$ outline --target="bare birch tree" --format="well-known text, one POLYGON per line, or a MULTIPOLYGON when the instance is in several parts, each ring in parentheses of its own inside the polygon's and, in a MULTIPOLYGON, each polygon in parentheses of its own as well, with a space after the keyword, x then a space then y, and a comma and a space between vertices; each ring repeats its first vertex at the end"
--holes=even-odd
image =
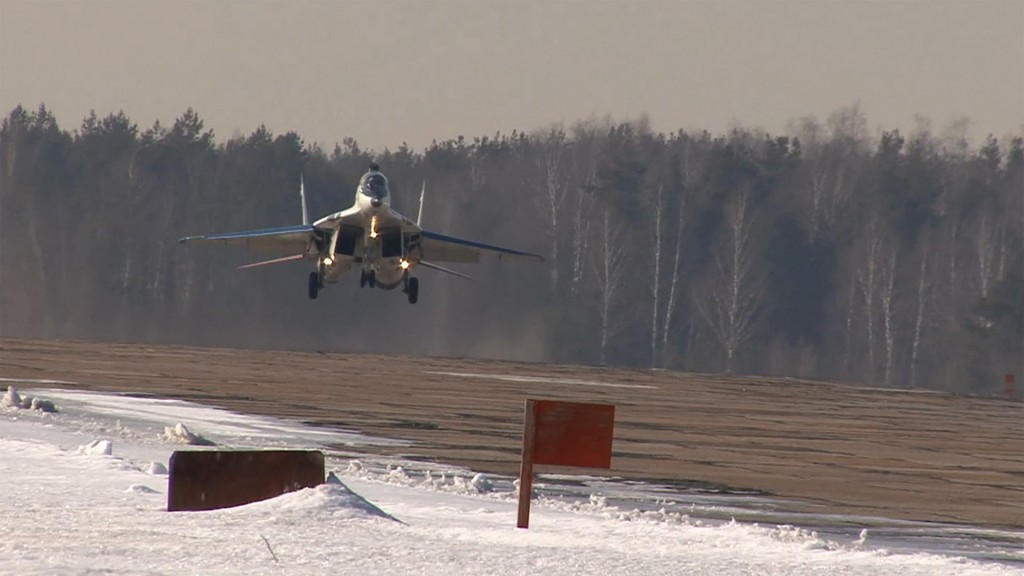
POLYGON ((578 293, 583 282, 585 274, 585 265, 589 252, 590 222, 590 216, 592 201, 590 190, 595 180, 595 175, 593 168, 588 174, 584 184, 576 187, 573 205, 571 246, 572 252, 572 272, 570 284, 570 291, 574 294, 578 293))
POLYGON ((865 371, 865 381, 874 383, 876 366, 875 359, 875 353, 876 331, 874 323, 875 317, 875 304, 877 297, 878 282, 881 275, 881 239, 877 232, 878 224, 874 218, 869 225, 866 235, 864 253, 857 274, 856 281, 863 307, 864 331, 866 338, 867 360, 865 371))
POLYGON ((892 385, 892 372, 895 352, 896 334, 896 298, 895 285, 897 254, 893 247, 883 262, 882 275, 879 298, 885 350, 885 360, 883 376, 883 381, 886 386, 892 385))
POLYGON ((537 161, 541 181, 535 204, 544 218, 550 242, 551 278, 553 290, 558 287, 560 262, 559 255, 559 214, 570 190, 571 174, 565 161, 567 144, 565 132, 558 128, 552 128, 541 142, 541 153, 537 161))
POLYGON ((600 361, 602 365, 607 363, 607 351, 610 341, 622 327, 622 320, 616 317, 616 307, 625 270, 625 249, 620 228, 611 221, 610 208, 605 207, 603 211, 602 227, 598 241, 598 250, 594 252, 593 264, 598 292, 598 307, 600 318, 600 361))
POLYGON ((961 221, 958 215, 954 215, 949 226, 948 243, 949 247, 948 274, 947 290, 951 299, 955 296, 959 277, 959 267, 958 256, 961 234, 962 232, 961 221))
POLYGON ((667 349, 669 336, 673 321, 680 281, 680 267, 684 229, 685 224, 686 197, 684 193, 679 200, 679 208, 676 229, 673 263, 665 306, 665 311, 661 329, 661 347, 663 351, 667 349))
POLYGON ((650 339, 651 367, 656 367, 658 356, 658 335, 659 325, 658 321, 661 311, 659 305, 659 297, 661 290, 661 266, 663 235, 664 185, 660 185, 656 193, 654 219, 654 242, 652 258, 653 280, 651 284, 652 298, 652 309, 650 339))
POLYGON ((887 384, 890 377, 895 346, 895 301, 896 246, 882 228, 878 218, 872 218, 866 228, 855 276, 857 291, 861 297, 863 328, 867 358, 864 377, 867 382, 875 382, 878 374, 878 359, 880 347, 884 347, 885 363, 883 370, 883 379, 887 384))
POLYGON ((726 208, 725 233, 721 238, 714 256, 714 267, 704 297, 697 300, 698 309, 726 354, 726 371, 732 373, 736 353, 742 344, 749 339, 753 332, 763 298, 764 285, 754 266, 754 252, 750 240, 752 218, 749 208, 749 192, 743 191, 726 208))
POLYGON ((802 118, 794 127, 805 150, 807 179, 805 209, 809 239, 812 243, 829 231, 850 203, 858 176, 862 169, 862 154, 866 140, 866 118, 859 106, 857 104, 832 112, 824 127, 813 117, 802 118))
POLYGON ((856 316, 856 307, 857 281, 852 281, 849 285, 846 296, 846 311, 843 325, 844 339, 844 351, 842 365, 842 373, 845 377, 850 378, 854 377, 851 368, 851 364, 854 352, 854 336, 853 329, 856 316))
POLYGON ((971 240, 977 267, 977 274, 978 290, 982 298, 988 298, 992 281, 999 278, 999 255, 1004 249, 1001 245, 1003 241, 1003 227, 996 222, 990 210, 984 210, 980 215, 971 240))
POLYGON ((911 389, 917 386, 917 372, 919 364, 925 314, 932 288, 932 283, 929 276, 930 243, 926 235, 921 247, 921 254, 918 272, 918 280, 916 292, 916 310, 914 320, 914 329, 911 341, 911 349, 909 363, 909 372, 908 385, 911 389))
POLYGON ((680 167, 683 181, 678 200, 678 213, 675 225, 675 241, 671 272, 665 300, 665 309, 661 329, 661 344, 662 356, 668 347, 669 338, 674 322, 674 316, 680 291, 681 277, 680 270, 682 250, 686 221, 687 198, 690 190, 705 168, 707 159, 698 155, 698 147, 691 138, 685 137, 684 146, 680 159, 680 167))
POLYGON ((571 171, 575 176, 577 184, 571 187, 569 201, 572 208, 571 241, 570 241, 572 272, 570 280, 570 292, 575 295, 579 292, 586 274, 586 265, 590 252, 590 229, 593 205, 593 194, 597 181, 597 164, 602 146, 601 133, 611 125, 607 121, 603 124, 594 122, 579 123, 572 127, 572 135, 574 144, 571 171))

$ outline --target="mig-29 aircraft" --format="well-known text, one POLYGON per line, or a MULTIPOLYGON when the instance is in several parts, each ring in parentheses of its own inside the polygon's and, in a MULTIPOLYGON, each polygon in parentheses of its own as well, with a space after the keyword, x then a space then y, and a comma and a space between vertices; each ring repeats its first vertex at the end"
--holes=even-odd
POLYGON ((316 270, 309 274, 308 297, 315 300, 326 283, 337 283, 354 264, 360 269, 360 286, 376 287, 389 290, 401 285, 411 304, 418 301, 419 283, 411 274, 418 265, 465 278, 470 276, 439 266, 438 262, 477 262, 483 254, 501 259, 510 257, 543 261, 539 255, 457 238, 423 230, 419 224, 422 217, 425 186, 421 190, 418 218, 414 222, 391 208, 391 198, 387 180, 376 164, 371 164, 368 172, 362 176, 356 189, 355 200, 350 208, 325 216, 310 224, 307 210, 304 183, 300 180, 303 223, 295 226, 186 237, 179 239, 183 243, 203 242, 245 246, 256 251, 281 254, 286 256, 238 267, 242 269, 303 259, 315 264, 316 270))

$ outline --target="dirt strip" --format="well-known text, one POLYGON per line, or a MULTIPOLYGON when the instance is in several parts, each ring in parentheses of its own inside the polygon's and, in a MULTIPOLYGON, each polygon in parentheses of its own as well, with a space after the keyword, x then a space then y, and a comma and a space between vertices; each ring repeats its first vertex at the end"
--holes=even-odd
POLYGON ((514 363, 497 361, 153 346, 83 342, 0 339, 0 378, 61 380, 64 384, 19 384, 23 387, 53 387, 157 394, 250 413, 278 416, 418 442, 393 452, 466 466, 478 471, 509 474, 517 473, 524 399, 532 398, 616 404, 616 421, 612 474, 631 478, 757 491, 799 501, 798 508, 808 512, 856 514, 903 519, 1024 528, 1024 404, 1010 400, 959 397, 936 393, 882 390, 798 380, 514 363))

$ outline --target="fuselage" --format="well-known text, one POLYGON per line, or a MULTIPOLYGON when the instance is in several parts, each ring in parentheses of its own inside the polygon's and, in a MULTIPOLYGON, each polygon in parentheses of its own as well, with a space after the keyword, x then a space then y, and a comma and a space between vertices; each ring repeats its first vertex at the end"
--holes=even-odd
POLYGON ((418 250, 414 243, 419 233, 419 227, 409 219, 391 209, 391 196, 386 177, 377 169, 371 168, 360 180, 356 188, 353 205, 349 209, 320 219, 314 226, 329 233, 329 242, 320 258, 325 280, 336 283, 353 264, 359 264, 364 278, 372 274, 375 286, 385 289, 396 288, 406 276, 414 261, 410 260, 411 253, 418 250), (353 220, 360 225, 352 225, 353 220))

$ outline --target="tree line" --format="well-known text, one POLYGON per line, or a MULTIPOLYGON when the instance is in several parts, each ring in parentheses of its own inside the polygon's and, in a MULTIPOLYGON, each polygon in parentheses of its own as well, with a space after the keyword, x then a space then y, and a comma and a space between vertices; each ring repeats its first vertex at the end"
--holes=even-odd
POLYGON ((17 106, 0 125, 0 335, 484 357, 774 375, 981 393, 999 391, 1004 373, 1021 373, 1024 350, 1024 141, 1019 135, 969 146, 962 121, 936 134, 924 120, 910 133, 886 129, 874 135, 857 105, 795 121, 782 136, 738 127, 725 134, 653 131, 646 120, 592 119, 525 132, 436 141, 424 149, 367 150, 348 137, 328 151, 292 132, 275 135, 264 127, 220 142, 191 108, 169 125, 141 129, 123 113, 89 116, 72 132, 61 127, 42 104, 35 112, 17 106), (299 183, 303 177, 313 217, 350 205, 356 182, 371 161, 379 163, 390 179, 396 209, 414 215, 421 186, 426 185, 425 228, 544 254, 543 265, 501 262, 464 269, 476 282, 423 270, 421 303, 411 307, 396 294, 359 289, 356 280, 332 287, 316 302, 307 301, 302 262, 236 272, 235 267, 259 258, 231 249, 179 245, 179 236, 300 223, 299 183))

